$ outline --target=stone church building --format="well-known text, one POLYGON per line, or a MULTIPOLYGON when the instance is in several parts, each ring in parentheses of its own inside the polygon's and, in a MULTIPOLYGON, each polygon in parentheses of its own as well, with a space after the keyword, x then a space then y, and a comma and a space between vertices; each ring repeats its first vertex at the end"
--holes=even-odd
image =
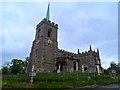
POLYGON ((98 73, 102 73, 101 61, 100 58, 99 51, 97 48, 97 52, 92 50, 91 44, 89 50, 84 52, 79 53, 79 48, 77 53, 74 53, 60 49, 58 47, 58 43, 57 39, 58 33, 58 24, 54 24, 56 23, 50 21, 49 18, 49 7, 48 5, 48 9, 47 13, 46 18, 45 18, 38 24, 37 24, 36 28, 36 32, 35 39, 32 46, 30 56, 28 67, 28 72, 34 71, 32 70, 33 68, 35 72, 64 72, 71 72, 75 71, 84 72, 94 73, 94 72, 98 73))

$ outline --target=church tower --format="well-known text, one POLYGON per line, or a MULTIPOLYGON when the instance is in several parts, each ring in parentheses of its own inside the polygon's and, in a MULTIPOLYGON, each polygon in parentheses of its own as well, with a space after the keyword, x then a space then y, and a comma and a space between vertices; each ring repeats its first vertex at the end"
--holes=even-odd
POLYGON ((47 15, 46 13, 46 18, 45 18, 36 26, 36 30, 35 41, 34 39, 33 44, 31 50, 29 64, 28 69, 30 72, 32 68, 34 65, 34 70, 37 72, 53 72, 55 69, 55 64, 58 47, 57 36, 58 24, 54 24, 56 23, 50 21, 50 14, 49 5, 48 3, 47 15))
POLYGON ((28 72, 51 72, 56 71, 58 73, 64 71, 70 72, 73 71, 78 71, 90 73, 101 73, 102 71, 101 62, 99 54, 99 50, 97 48, 97 52, 92 50, 91 44, 88 51, 82 52, 80 54, 79 48, 77 54, 75 53, 70 52, 65 50, 59 49, 58 48, 57 36, 58 30, 58 24, 54 24, 56 23, 50 21, 50 4, 48 4, 47 12, 46 14, 46 18, 44 18, 41 22, 37 24, 36 29, 36 33, 35 38, 33 42, 30 54, 30 56, 27 71, 28 72))

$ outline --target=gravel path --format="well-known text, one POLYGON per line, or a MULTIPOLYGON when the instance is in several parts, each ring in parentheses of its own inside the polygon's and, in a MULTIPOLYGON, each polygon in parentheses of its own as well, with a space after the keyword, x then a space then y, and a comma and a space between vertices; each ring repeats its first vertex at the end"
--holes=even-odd
POLYGON ((117 84, 112 84, 110 85, 103 86, 99 85, 94 85, 86 86, 79 88, 67 89, 63 89, 66 90, 120 90, 120 83, 119 85, 117 84))

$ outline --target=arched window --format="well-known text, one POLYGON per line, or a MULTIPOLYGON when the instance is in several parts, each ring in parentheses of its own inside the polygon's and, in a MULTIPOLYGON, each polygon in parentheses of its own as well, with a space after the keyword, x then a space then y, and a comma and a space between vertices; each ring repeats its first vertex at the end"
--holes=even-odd
POLYGON ((49 29, 48 32, 48 37, 51 37, 51 29, 49 29))
POLYGON ((73 65, 73 70, 76 71, 76 62, 74 60, 73 65))
POLYGON ((86 65, 84 68, 84 71, 87 71, 88 69, 86 65))

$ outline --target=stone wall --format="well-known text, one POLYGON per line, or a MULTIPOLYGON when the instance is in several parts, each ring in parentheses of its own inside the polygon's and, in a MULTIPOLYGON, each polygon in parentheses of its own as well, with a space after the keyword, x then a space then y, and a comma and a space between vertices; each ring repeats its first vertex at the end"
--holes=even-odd
POLYGON ((44 19, 37 25, 36 30, 36 32, 35 39, 31 48, 30 58, 28 68, 28 72, 30 72, 32 68, 33 64, 34 66, 34 70, 37 72, 53 72, 54 70, 58 71, 58 69, 61 69, 62 71, 69 72, 75 71, 84 72, 88 72, 93 73, 91 72, 96 72, 100 71, 99 68, 101 68, 101 64, 99 55, 99 51, 97 48, 97 52, 93 51, 92 52, 92 48, 90 45, 90 49, 88 51, 82 52, 80 54, 79 50, 78 53, 75 53, 60 49, 58 49, 57 35, 58 31, 58 25, 53 22, 52 22, 48 20, 44 19))

